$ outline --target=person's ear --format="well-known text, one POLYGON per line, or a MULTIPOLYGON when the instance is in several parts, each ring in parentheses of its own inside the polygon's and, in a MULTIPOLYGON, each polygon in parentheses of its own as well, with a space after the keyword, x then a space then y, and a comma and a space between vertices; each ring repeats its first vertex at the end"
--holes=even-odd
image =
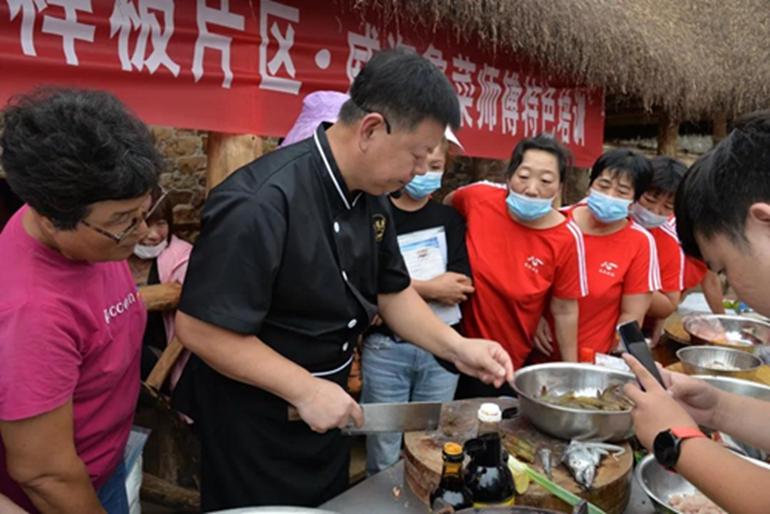
POLYGON ((41 215, 39 218, 40 220, 40 225, 43 230, 48 234, 53 234, 59 230, 50 218, 41 215))
POLYGON ((746 223, 757 223, 770 228, 770 204, 762 202, 758 202, 751 205, 749 208, 746 223))
POLYGON ((362 118, 359 123, 357 132, 359 147, 360 151, 364 153, 368 150, 376 139, 385 128, 384 117, 378 113, 369 113, 362 118))

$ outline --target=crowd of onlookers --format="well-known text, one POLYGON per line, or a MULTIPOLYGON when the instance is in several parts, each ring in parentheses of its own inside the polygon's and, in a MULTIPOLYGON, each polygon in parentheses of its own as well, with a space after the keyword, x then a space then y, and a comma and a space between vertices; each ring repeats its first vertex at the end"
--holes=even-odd
MULTIPOLYGON (((690 170, 672 157, 647 158, 626 148, 607 151, 594 162, 584 200, 558 208, 571 153, 548 133, 520 140, 512 151, 504 183, 476 182, 449 192, 440 204, 432 198, 462 147, 457 100, 445 77, 424 59, 400 50, 379 53, 363 70, 347 95, 322 91, 308 96, 296 125, 281 148, 243 167, 212 192, 203 213, 203 228, 195 247, 174 235, 173 206, 157 181, 163 163, 147 128, 108 93, 52 89, 19 98, 5 109, 1 160, 11 189, 24 203, 0 233, 4 266, 0 271, 0 485, 0 511, 127 513, 123 456, 140 384, 175 335, 187 347, 163 390, 194 423, 203 443, 203 509, 281 502, 316 505, 344 489, 347 481, 347 443, 334 428, 362 422, 361 407, 343 390, 356 343, 362 341, 363 402, 435 401, 510 394, 513 370, 532 364, 556 360, 593 362, 594 355, 617 350, 616 325, 633 320, 644 326, 653 343, 687 291, 700 284, 713 310, 721 310, 721 285, 714 272, 723 271, 738 294, 761 313, 770 310, 762 288, 770 223, 769 158, 770 120, 763 114, 741 126, 690 170), (136 286, 185 281, 178 316, 144 311, 136 286)), ((672 396, 647 383, 646 374, 631 360, 647 391, 633 390, 637 435, 645 446, 672 423, 719 425, 767 448, 764 435, 749 433, 723 414, 767 409, 666 372, 672 396)), ((721 450, 700 442, 703 455, 686 452, 681 471, 721 504, 741 510, 742 500, 716 490, 700 470, 726 457, 721 450)), ((399 460, 401 434, 382 434, 367 439, 367 470, 373 474, 399 460)), ((739 461, 726 460, 738 476, 766 481, 739 461)), ((758 413, 748 424, 764 433, 758 413)))

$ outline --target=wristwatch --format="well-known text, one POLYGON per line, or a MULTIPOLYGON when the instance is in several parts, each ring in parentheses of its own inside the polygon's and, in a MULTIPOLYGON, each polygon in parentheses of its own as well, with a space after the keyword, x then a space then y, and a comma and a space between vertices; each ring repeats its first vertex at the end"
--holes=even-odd
POLYGON ((706 438, 707 436, 697 428, 691 427, 676 427, 661 432, 654 438, 653 449, 655 457, 658 463, 672 471, 678 461, 680 454, 682 442, 687 439, 696 438, 706 438))

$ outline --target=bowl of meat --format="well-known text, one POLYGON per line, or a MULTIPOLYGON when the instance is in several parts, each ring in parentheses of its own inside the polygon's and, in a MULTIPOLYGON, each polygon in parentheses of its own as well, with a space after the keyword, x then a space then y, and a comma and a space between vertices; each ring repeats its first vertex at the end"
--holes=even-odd
POLYGON ((691 342, 696 345, 712 345, 736 349, 757 354, 760 349, 770 345, 770 323, 761 320, 743 316, 703 314, 694 314, 683 318, 683 328, 690 336, 691 342))
POLYGON ((631 412, 633 404, 622 392, 623 384, 636 381, 633 374, 589 364, 563 363, 549 363, 525 367, 516 372, 513 386, 519 397, 520 411, 541 431, 565 440, 577 439, 582 440, 621 441, 633 435, 631 412))
POLYGON ((751 378, 762 364, 762 360, 754 354, 736 349, 717 346, 701 345, 695 346, 683 347, 676 352, 677 357, 681 362, 685 373, 692 375, 713 375, 740 378, 751 378))
MULTIPOLYGON (((653 455, 648 455, 636 467, 635 476, 644 491, 654 504, 657 512, 676 514, 728 514, 709 499, 678 473, 667 470, 656 461, 653 455)), ((770 465, 754 459, 747 459, 756 465, 770 469, 770 465)))

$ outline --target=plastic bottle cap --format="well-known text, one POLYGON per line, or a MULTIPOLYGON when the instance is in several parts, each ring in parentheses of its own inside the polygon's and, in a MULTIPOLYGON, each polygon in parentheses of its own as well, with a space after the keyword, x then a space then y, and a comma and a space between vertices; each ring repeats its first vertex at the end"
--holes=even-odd
POLYGON ((450 456, 457 456, 461 455, 463 451, 463 447, 459 443, 453 442, 446 442, 443 447, 443 452, 450 456))
POLYGON ((502 412, 498 404, 492 403, 483 403, 480 407, 477 414, 479 421, 489 423, 500 422, 502 418, 502 412))

